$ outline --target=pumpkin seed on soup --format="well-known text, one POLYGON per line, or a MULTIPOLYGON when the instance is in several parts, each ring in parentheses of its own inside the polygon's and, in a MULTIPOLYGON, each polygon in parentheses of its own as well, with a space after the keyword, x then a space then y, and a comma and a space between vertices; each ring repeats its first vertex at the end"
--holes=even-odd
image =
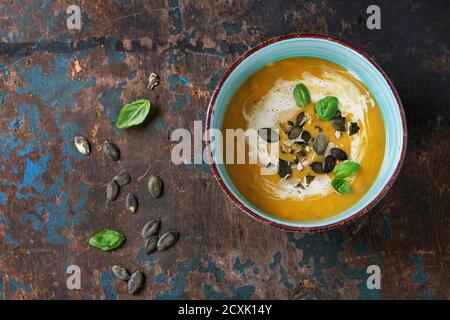
POLYGON ((339 131, 346 131, 346 118, 340 116, 333 119, 332 124, 333 128, 334 128, 339 131))
POLYGON ((279 141, 279 137, 278 133, 274 130, 270 128, 262 128, 258 130, 258 135, 267 142, 269 143, 273 143, 279 141))
POLYGON ((278 172, 278 173, 281 178, 285 178, 289 177, 292 173, 292 168, 291 168, 289 163, 286 161, 282 159, 279 159, 278 172))
POLYGON ((359 127, 357 122, 351 122, 349 130, 349 134, 350 136, 356 134, 360 129, 360 127, 359 127))
POLYGON ((295 125, 301 127, 303 126, 306 120, 305 116, 305 112, 300 112, 297 116, 296 118, 295 125))
POLYGON ((326 155, 323 165, 323 172, 326 173, 330 173, 334 168, 336 164, 336 160, 332 155, 328 155, 327 157, 326 155))
POLYGON ((292 127, 290 131, 289 130, 288 138, 292 140, 295 139, 300 136, 300 135, 302 131, 303 130, 299 127, 297 126, 293 126, 295 127, 292 127))
POLYGON ((348 159, 347 153, 344 151, 338 148, 331 148, 330 152, 333 157, 337 160, 342 161, 344 161, 348 159))
POLYGON ((311 135, 308 131, 304 130, 303 130, 300 137, 301 137, 301 139, 308 143, 309 143, 311 139, 311 135))
POLYGON ((310 168, 316 173, 320 174, 324 173, 323 169, 323 165, 322 162, 314 162, 310 164, 310 168))
POLYGON ((314 138, 313 147, 314 151, 319 155, 323 155, 328 145, 328 139, 324 132, 323 132, 318 135, 318 136, 314 138))

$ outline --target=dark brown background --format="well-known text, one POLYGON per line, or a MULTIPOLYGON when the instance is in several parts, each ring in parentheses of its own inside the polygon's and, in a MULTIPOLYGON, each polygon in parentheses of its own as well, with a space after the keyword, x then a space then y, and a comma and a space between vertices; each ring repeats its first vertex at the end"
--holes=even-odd
POLYGON ((125 284, 113 278, 109 270, 110 264, 121 264, 131 269, 141 269, 147 276, 146 290, 135 298, 162 299, 191 298, 315 299, 332 298, 361 299, 449 299, 449 122, 449 1, 176 1, 78 1, 83 15, 83 29, 70 31, 65 27, 67 1, 26 1, 1 1, 0 13, 0 298, 9 299, 59 298, 64 299, 129 299, 125 284), (169 133, 175 128, 184 127, 192 130, 194 120, 204 120, 211 93, 224 71, 239 55, 265 39, 294 32, 320 33, 340 38, 363 50, 380 64, 395 84, 403 101, 408 123, 408 149, 404 165, 397 182, 384 199, 369 213, 357 222, 334 231, 315 234, 288 233, 267 227, 251 219, 234 207, 221 191, 207 166, 171 164, 169 133), (139 233, 145 221, 161 217, 163 230, 173 229, 181 231, 180 242, 169 251, 149 256, 143 254, 139 233), (139 97, 148 97, 159 111, 144 127, 123 131, 114 129, 114 122, 122 104, 139 97), (111 253, 101 252, 87 245, 87 239, 104 225, 123 231, 128 238, 124 247, 111 253), (120 170, 129 171, 134 182, 124 189, 118 201, 105 204, 105 184, 120 170), (164 178, 166 192, 160 200, 153 200, 147 195, 145 178, 138 180, 148 169, 164 178), (382 29, 370 31, 365 27, 366 7, 378 3, 382 12, 382 29), (119 163, 107 161, 100 150, 104 139, 116 140, 124 155, 119 163), (66 266, 77 264, 82 271, 82 290, 69 291, 66 287, 66 266), (75 133, 87 136, 96 150, 85 159, 75 152, 72 142, 75 133), (382 269, 382 290, 368 290, 366 268, 374 263, 382 269), (132 190, 140 200, 139 212, 133 216, 124 211, 124 197, 132 190), (146 80, 151 71, 160 74, 161 84, 152 92, 146 89, 146 80))

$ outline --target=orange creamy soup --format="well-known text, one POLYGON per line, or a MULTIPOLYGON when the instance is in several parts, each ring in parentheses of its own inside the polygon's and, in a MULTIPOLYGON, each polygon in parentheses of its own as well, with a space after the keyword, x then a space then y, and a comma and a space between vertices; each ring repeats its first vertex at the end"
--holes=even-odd
MULTIPOLYGON (((250 164, 249 160, 255 153, 257 145, 247 142, 245 154, 246 164, 226 164, 228 174, 241 194, 256 207, 270 214, 284 219, 296 221, 307 221, 323 219, 334 215, 350 207, 363 197, 375 181, 383 160, 385 149, 385 130, 382 116, 374 98, 362 82, 344 68, 325 60, 313 58, 291 58, 269 64, 254 74, 237 90, 230 103, 224 116, 223 129, 252 128, 266 133, 265 140, 269 131, 259 130, 263 128, 278 129, 278 133, 272 133, 273 139, 278 139, 277 144, 266 142, 268 149, 277 146, 280 152, 276 159, 267 154, 258 157, 256 163, 250 164), (261 168, 272 168, 271 174, 261 175, 261 168), (337 111, 333 109, 333 98, 337 103, 337 111)), ((225 143, 227 138, 224 131, 225 143)))

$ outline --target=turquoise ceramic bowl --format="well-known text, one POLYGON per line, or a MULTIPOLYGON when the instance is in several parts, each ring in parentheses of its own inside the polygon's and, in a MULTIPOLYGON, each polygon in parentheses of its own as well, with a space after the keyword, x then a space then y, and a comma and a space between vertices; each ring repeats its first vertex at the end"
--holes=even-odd
POLYGON ((403 108, 397 92, 392 83, 380 67, 365 54, 340 40, 318 35, 288 35, 269 40, 250 50, 238 59, 226 72, 219 83, 212 97, 208 110, 206 129, 212 128, 221 129, 225 111, 237 89, 243 84, 248 77, 269 63, 293 57, 313 57, 325 59, 338 64, 349 70, 365 84, 375 98, 382 112, 386 133, 386 151, 381 169, 374 184, 364 197, 350 208, 329 218, 310 222, 296 222, 284 220, 273 216, 257 208, 243 197, 231 181, 224 164, 215 164, 214 160, 218 155, 213 156, 211 166, 218 183, 234 204, 254 218, 267 224, 289 230, 308 232, 325 230, 337 227, 364 214, 374 206, 386 193, 393 184, 400 170, 406 150, 406 122, 403 108))

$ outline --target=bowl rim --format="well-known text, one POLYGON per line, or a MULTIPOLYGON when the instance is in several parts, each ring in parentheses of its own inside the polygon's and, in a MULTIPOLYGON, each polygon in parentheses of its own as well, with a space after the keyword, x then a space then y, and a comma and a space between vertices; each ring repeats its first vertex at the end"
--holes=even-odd
POLYGON ((211 143, 207 133, 211 127, 211 120, 216 99, 224 83, 237 66, 250 56, 261 49, 276 42, 280 42, 285 40, 301 38, 310 38, 330 41, 336 43, 356 52, 369 62, 383 77, 389 86, 396 100, 399 110, 402 123, 403 138, 401 151, 399 160, 393 173, 386 185, 369 204, 349 217, 339 221, 321 226, 308 227, 304 226, 292 226, 269 220, 261 216, 247 207, 228 189, 219 173, 213 158, 209 151, 208 154, 210 165, 215 178, 221 188, 227 196, 237 207, 256 220, 262 222, 267 225, 287 231, 294 231, 307 233, 331 230, 353 221, 366 213, 370 210, 385 196, 387 192, 393 185, 399 174, 405 158, 407 143, 407 131, 406 118, 402 102, 394 85, 387 75, 375 61, 361 50, 346 42, 336 38, 319 34, 301 33, 294 33, 271 38, 266 40, 245 52, 228 67, 218 83, 214 91, 207 109, 207 113, 205 131, 205 139, 208 144, 211 143))

